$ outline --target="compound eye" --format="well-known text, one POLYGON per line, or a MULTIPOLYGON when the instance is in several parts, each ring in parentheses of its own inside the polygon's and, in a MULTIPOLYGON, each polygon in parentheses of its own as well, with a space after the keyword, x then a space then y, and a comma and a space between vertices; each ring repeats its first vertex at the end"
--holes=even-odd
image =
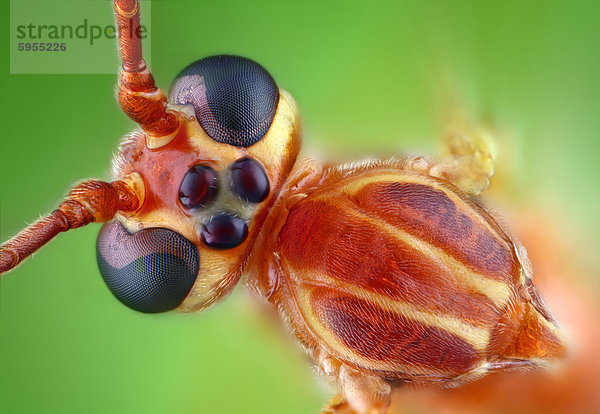
POLYGON ((97 242, 97 262, 104 281, 117 299, 134 310, 146 313, 155 313, 168 311, 177 307, 187 296, 197 277, 200 261, 197 249, 190 241, 172 230, 164 228, 152 228, 144 229, 131 235, 120 222, 114 221, 107 224, 101 229, 97 242))
POLYGON ((239 218, 228 213, 222 213, 211 218, 204 226, 201 232, 201 239, 207 246, 218 249, 227 249, 235 247, 243 243, 247 236, 248 232, 248 228, 246 222, 239 218))
POLYGON ((274 118, 279 98, 279 90, 270 74, 259 64, 249 59, 237 56, 221 55, 199 60, 186 67, 176 78, 172 86, 169 97, 170 103, 183 105, 188 104, 192 105, 197 119, 206 133, 216 141, 240 147, 248 147, 259 141, 267 132, 274 118))
POLYGON ((262 201, 267 197, 270 188, 267 174, 263 168, 258 162, 251 158, 245 157, 234 162, 231 167, 232 186, 234 191, 242 198, 253 203, 258 203, 262 201))
POLYGON ((193 210, 205 207, 214 199, 218 191, 218 180, 217 173, 210 167, 203 165, 195 165, 188 170, 185 175, 180 186, 179 193, 179 199, 181 203, 185 208, 193 210))

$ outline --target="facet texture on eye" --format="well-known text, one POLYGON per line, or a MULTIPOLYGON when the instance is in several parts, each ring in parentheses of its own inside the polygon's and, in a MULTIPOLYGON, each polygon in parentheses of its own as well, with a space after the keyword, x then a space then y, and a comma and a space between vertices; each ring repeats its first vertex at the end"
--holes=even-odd
POLYGON ((202 208, 207 206, 215 197, 218 191, 218 180, 217 173, 210 167, 198 164, 190 168, 185 175, 180 186, 179 193, 179 200, 184 207, 191 210, 202 208))
POLYGON ((245 200, 254 203, 258 203, 266 199, 268 195, 270 187, 268 177, 263 167, 255 160, 247 157, 246 157, 236 161, 231 167, 231 176, 233 189, 236 194, 245 200))
POLYGON ((216 141, 240 147, 248 147, 259 141, 267 132, 273 120, 279 100, 279 89, 270 74, 259 64, 249 59, 237 56, 221 55, 198 60, 187 67, 178 75, 170 91, 169 99, 172 104, 192 105, 197 119, 206 133, 216 141))
POLYGON ((198 251, 191 242, 176 232, 166 228, 150 228, 141 230, 134 234, 129 233, 119 221, 113 221, 103 227, 97 239, 97 260, 101 275, 114 296, 127 306, 135 310, 146 313, 155 313, 168 311, 174 309, 186 298, 196 279, 200 263, 198 251))

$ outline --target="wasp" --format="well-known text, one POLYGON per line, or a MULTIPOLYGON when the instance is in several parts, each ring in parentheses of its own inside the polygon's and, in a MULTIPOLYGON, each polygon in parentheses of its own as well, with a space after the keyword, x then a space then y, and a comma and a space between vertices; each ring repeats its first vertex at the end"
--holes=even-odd
MULTIPOLYGON (((194 313, 224 300, 244 275, 251 289, 266 300, 298 340, 323 376, 338 386, 339 393, 322 412, 386 413, 394 387, 407 383, 459 385, 494 371, 543 366, 565 353, 559 326, 533 286, 532 271, 525 249, 474 197, 486 189, 493 172, 493 156, 480 138, 459 133, 448 143, 451 156, 437 161, 416 157, 336 165, 299 157, 301 142, 300 113, 290 93, 278 87, 271 75, 259 64, 244 57, 225 55, 202 58, 179 72, 167 95, 157 86, 143 59, 139 36, 118 36, 122 65, 118 89, 119 106, 140 127, 125 137, 113 162, 114 182, 87 180, 75 186, 59 207, 0 246, 0 272, 8 272, 58 234, 95 222, 103 224, 97 240, 97 260, 101 275, 114 296, 129 308, 150 314, 174 310, 194 313)), ((114 10, 118 28, 140 28, 140 12, 138 0, 114 0, 114 10)))

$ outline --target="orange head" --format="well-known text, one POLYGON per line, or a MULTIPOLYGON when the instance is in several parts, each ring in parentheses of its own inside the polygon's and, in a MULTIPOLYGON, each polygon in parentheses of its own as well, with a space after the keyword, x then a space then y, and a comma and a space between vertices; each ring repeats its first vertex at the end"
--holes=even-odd
POLYGON ((158 312, 177 308, 184 311, 198 310, 213 304, 230 292, 239 279, 248 254, 270 207, 295 162, 300 146, 300 122, 296 104, 288 93, 279 89, 268 72, 261 66, 246 58, 224 55, 202 59, 191 64, 180 73, 171 87, 167 112, 177 115, 178 125, 174 132, 161 136, 139 129, 126 138, 114 163, 115 179, 135 181, 143 194, 143 203, 137 211, 117 216, 117 220, 104 226, 98 241, 98 259, 101 272, 112 292, 127 305, 143 312, 158 312))

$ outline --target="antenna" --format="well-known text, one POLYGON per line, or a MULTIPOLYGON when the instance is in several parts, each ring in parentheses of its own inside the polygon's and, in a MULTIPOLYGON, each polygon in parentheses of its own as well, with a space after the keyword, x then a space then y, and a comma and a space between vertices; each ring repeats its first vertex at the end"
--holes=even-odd
POLYGON ((122 67, 119 84, 118 99, 123 111, 133 120, 138 123, 150 138, 160 138, 175 135, 178 129, 179 121, 177 115, 167 111, 167 99, 162 90, 155 85, 154 79, 143 58, 142 50, 139 0, 114 0, 114 7, 115 17, 117 26, 119 50, 122 62, 122 67))

